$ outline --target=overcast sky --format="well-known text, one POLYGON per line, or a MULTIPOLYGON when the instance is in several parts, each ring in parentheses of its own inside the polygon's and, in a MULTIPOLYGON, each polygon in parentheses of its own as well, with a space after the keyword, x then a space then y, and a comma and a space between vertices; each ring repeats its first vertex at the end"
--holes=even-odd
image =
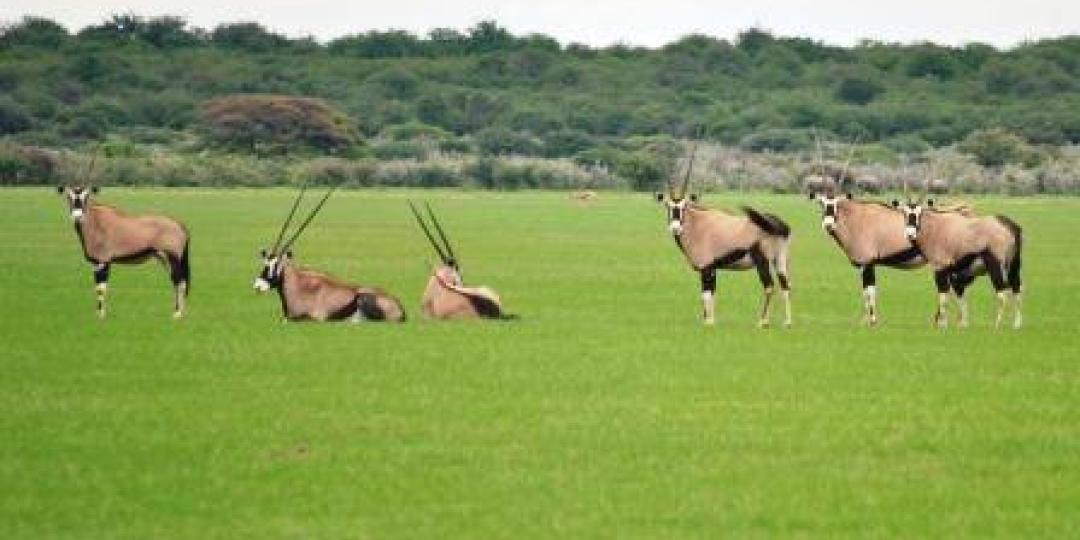
POLYGON ((535 32, 551 35, 564 43, 575 41, 600 46, 619 42, 656 47, 693 32, 729 39, 747 27, 761 27, 780 35, 812 37, 834 44, 851 45, 863 38, 901 42, 926 41, 958 45, 978 40, 1006 48, 1026 40, 1080 33, 1080 1, 1048 0, 973 1, 939 0, 874 1, 814 0, 751 0, 729 1, 681 0, 652 1, 614 0, 308 0, 304 1, 250 0, 0 0, 0 22, 13 22, 30 13, 58 21, 73 31, 104 20, 109 14, 130 12, 142 15, 180 15, 196 26, 211 28, 222 22, 255 21, 291 37, 311 35, 322 41, 374 29, 404 29, 422 35, 434 27, 468 28, 480 20, 493 19, 517 35, 535 32))

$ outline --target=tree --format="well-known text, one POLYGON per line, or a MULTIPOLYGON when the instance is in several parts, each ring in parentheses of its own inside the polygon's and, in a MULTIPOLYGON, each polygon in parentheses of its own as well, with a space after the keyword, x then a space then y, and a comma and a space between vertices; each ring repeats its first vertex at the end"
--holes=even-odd
POLYGON ((842 78, 836 87, 836 95, 838 99, 847 103, 858 105, 865 105, 875 99, 880 93, 884 91, 884 86, 877 81, 867 76, 853 75, 849 75, 842 78))
POLYGON ((30 115, 24 107, 7 97, 0 97, 0 135, 14 134, 28 130, 32 125, 32 120, 30 115))
POLYGON ((315 98, 275 95, 234 95, 209 100, 203 104, 200 116, 211 139, 235 148, 261 153, 266 151, 284 153, 296 148, 309 147, 328 152, 338 151, 357 143, 359 139, 356 127, 352 120, 323 100, 315 98))
POLYGON ((31 16, 26 16, 20 22, 9 25, 0 30, 0 49, 15 46, 26 46, 47 49, 57 49, 69 39, 69 35, 67 29, 61 25, 49 19, 31 16))
POLYGON ((261 25, 254 22, 242 22, 238 23, 223 24, 216 27, 210 35, 211 43, 227 48, 244 50, 252 52, 264 52, 283 47, 288 44, 288 39, 278 34, 270 32, 261 25))
POLYGON ((988 167, 1001 167, 1009 163, 1030 163, 1037 158, 1036 154, 1027 142, 1018 136, 1004 130, 996 128, 992 129, 975 131, 963 140, 958 147, 960 151, 973 155, 978 164, 988 167))

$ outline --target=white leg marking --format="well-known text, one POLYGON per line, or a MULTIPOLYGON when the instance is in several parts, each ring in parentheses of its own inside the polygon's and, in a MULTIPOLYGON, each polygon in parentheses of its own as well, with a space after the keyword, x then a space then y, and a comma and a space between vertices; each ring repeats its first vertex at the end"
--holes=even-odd
POLYGON ((1002 290, 997 292, 997 311, 995 321, 995 328, 999 328, 1003 318, 1006 302, 1007 302, 1006 291, 1002 290))
POLYGON ((703 291, 702 296, 704 319, 704 324, 709 325, 713 325, 715 321, 714 318, 714 294, 710 291, 703 291))
POLYGON ((1022 306, 1022 291, 1020 292, 1014 293, 1014 314, 1013 329, 1020 329, 1022 325, 1022 314, 1021 310, 1022 306))
POLYGON ((786 290, 782 290, 782 296, 784 301, 785 307, 785 314, 784 327, 792 327, 792 312, 790 294, 790 290, 784 289, 786 290))
POLYGON ((938 293, 938 310, 936 318, 937 326, 942 329, 947 328, 948 324, 947 310, 949 295, 949 293, 938 293))
POLYGON ((877 324, 877 312, 876 301, 877 295, 876 290, 876 286, 870 285, 864 288, 864 299, 866 314, 866 321, 869 326, 873 326, 877 324))

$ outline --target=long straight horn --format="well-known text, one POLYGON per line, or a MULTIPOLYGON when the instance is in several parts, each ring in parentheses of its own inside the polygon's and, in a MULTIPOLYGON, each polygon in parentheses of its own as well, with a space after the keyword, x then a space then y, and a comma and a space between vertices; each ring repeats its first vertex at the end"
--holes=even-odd
POLYGON ((329 189, 298 229, 282 247, 282 251, 287 251, 320 211, 323 206, 338 186, 336 185, 329 189))
POLYGON ((426 225, 422 217, 412 202, 413 201, 408 201, 409 206, 418 224, 426 236, 442 262, 446 265, 448 262, 448 257, 444 253, 426 225))
POLYGON ((80 181, 84 182, 87 186, 91 186, 93 183, 92 173, 94 169, 96 162, 97 158, 97 154, 95 152, 91 157, 90 161, 82 175, 80 181))
POLYGON ((817 168, 817 173, 824 178, 824 158, 821 140, 821 138, 815 126, 812 130, 816 144, 817 156, 816 164, 817 168))
POLYGON ((429 204, 425 202, 425 206, 432 223, 434 226, 446 250, 449 259, 447 263, 458 264, 458 260, 454 253, 451 245, 441 226, 431 208, 429 204))
POLYGON ((692 171, 694 161, 698 144, 696 141, 693 147, 685 176, 682 184, 682 188, 680 194, 680 198, 686 196, 692 171))
POLYGON ((271 249, 271 253, 276 255, 281 244, 281 241, 297 210, 306 190, 308 183, 306 179, 305 179, 285 221, 284 221, 271 249))
POLYGON ((843 167, 841 170, 840 176, 838 179, 838 184, 842 186, 844 182, 847 177, 848 172, 848 168, 853 158, 856 148, 856 147, 859 142, 859 137, 856 137, 850 147, 849 152, 843 167))

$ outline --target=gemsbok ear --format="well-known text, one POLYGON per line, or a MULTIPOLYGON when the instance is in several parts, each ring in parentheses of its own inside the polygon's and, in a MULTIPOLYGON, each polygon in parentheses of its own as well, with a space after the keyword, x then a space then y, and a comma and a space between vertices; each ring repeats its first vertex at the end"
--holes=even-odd
POLYGON ((900 201, 896 199, 892 199, 890 203, 893 208, 899 208, 900 204, 900 201))
POLYGON ((293 257, 293 253, 291 250, 287 250, 285 253, 285 255, 286 257, 291 259, 293 257))
POLYGON ((659 202, 663 202, 664 198, 665 197, 663 193, 656 193, 655 196, 657 201, 659 202))
POLYGON ((260 257, 264 259, 267 258, 267 254, 268 255, 265 249, 261 249, 260 252, 260 257))
POLYGON ((934 207, 934 199, 931 198, 926 201, 926 206, 929 207, 934 207))
POLYGON ((809 200, 814 200, 817 198, 817 194, 811 191, 807 193, 808 199, 809 200))
POLYGON ((56 188, 56 190, 58 194, 62 194, 64 191, 64 186, 60 185, 59 184, 56 188))
POLYGON ((691 194, 689 197, 690 201, 693 202, 697 202, 698 198, 697 194, 691 194))
POLYGON ((91 193, 95 194, 99 193, 100 190, 98 186, 92 186, 91 189, 91 193))

